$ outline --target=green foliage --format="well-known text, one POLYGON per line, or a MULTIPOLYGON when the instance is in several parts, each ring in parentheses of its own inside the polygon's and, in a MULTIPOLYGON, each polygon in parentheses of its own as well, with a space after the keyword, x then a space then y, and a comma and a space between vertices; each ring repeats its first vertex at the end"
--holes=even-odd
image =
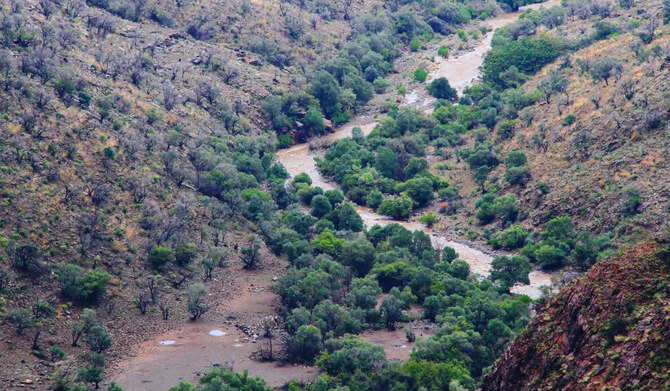
POLYGON ((458 98, 456 90, 451 87, 447 79, 443 77, 441 77, 432 81, 428 86, 428 90, 432 96, 438 99, 443 99, 448 101, 455 102, 458 98))
POLYGON ((368 373, 383 367, 386 363, 386 359, 384 349, 380 346, 358 338, 352 335, 347 335, 339 339, 330 339, 326 341, 325 346, 326 352, 317 360, 316 364, 325 372, 332 376, 353 375, 357 373, 368 373))
POLYGON ((51 361, 53 362, 65 359, 66 355, 65 351, 58 346, 57 345, 53 345, 50 349, 51 361))
POLYGON ((512 225, 501 233, 499 237, 499 243, 504 249, 511 250, 520 248, 524 246, 526 239, 528 235, 521 225, 512 225))
POLYGON ((529 169, 525 165, 520 167, 511 167, 506 170, 504 178, 506 181, 512 185, 518 185, 525 186, 527 182, 531 179, 531 175, 529 169))
POLYGON ((381 203, 377 211, 381 214, 385 215, 390 216, 397 220, 404 219, 408 217, 412 209, 413 205, 412 199, 407 196, 403 195, 401 196, 393 196, 386 199, 381 203))
POLYGON ((575 123, 577 119, 577 118, 574 114, 570 114, 563 118, 562 125, 565 126, 569 126, 575 123))
POLYGON ((322 195, 317 195, 312 198, 310 205, 311 209, 310 214, 318 218, 322 218, 332 210, 332 206, 329 200, 326 196, 322 195))
POLYGON ((516 150, 514 151, 510 151, 505 160, 505 163, 507 167, 518 167, 523 166, 526 164, 527 160, 526 156, 522 151, 516 150))
POLYGON ((70 264, 55 266, 56 278, 60 284, 63 295, 69 299, 82 304, 89 303, 96 303, 104 296, 110 277, 108 273, 99 269, 94 269, 86 271, 78 265, 70 264))
POLYGON ((431 227, 436 223, 438 219, 436 215, 432 213, 427 213, 419 219, 425 225, 430 228, 431 227))
POLYGON ((187 309, 191 315, 191 320, 195 321, 199 319, 203 314, 207 312, 210 308, 206 301, 207 293, 207 289, 205 285, 201 283, 194 283, 189 285, 186 292, 186 296, 187 300, 186 305, 187 309))
POLYGON ((438 54, 440 57, 447 58, 449 54, 449 51, 447 47, 445 46, 440 46, 440 47, 438 50, 438 54))
POLYGON ((178 385, 169 388, 169 391, 260 391, 270 391, 273 389, 266 385, 265 381, 258 377, 250 377, 246 370, 242 373, 233 372, 222 365, 221 367, 213 368, 206 374, 200 378, 201 387, 197 387, 185 381, 181 381, 178 385))
POLYGON ((513 286, 516 282, 520 282, 524 284, 529 284, 528 273, 533 269, 527 257, 521 256, 515 256, 511 257, 503 256, 498 256, 492 261, 490 279, 495 282, 499 282, 503 288, 508 289, 513 286))
POLYGON ((175 261, 175 255, 173 250, 165 247, 159 246, 154 246, 149 252, 148 260, 151 265, 154 269, 158 270, 167 264, 175 261))
POLYGON ((494 84, 499 85, 503 84, 500 75, 508 69, 513 66, 525 74, 530 75, 534 75, 543 67, 557 58, 562 54, 563 50, 562 46, 559 40, 548 35, 540 35, 535 37, 527 37, 517 41, 512 41, 501 47, 495 47, 487 53, 482 67, 485 80, 494 84))
POLYGON ((181 266, 185 266, 191 263, 195 258, 197 254, 197 246, 193 243, 186 243, 175 246, 174 254, 174 258, 177 264, 181 266))
POLYGON ((299 362, 312 362, 316 356, 320 353, 323 345, 321 332, 317 327, 310 325, 305 325, 299 327, 295 335, 289 339, 289 355, 295 360, 299 362))
POLYGON ((414 81, 421 83, 425 82, 427 78, 428 74, 425 70, 421 69, 416 69, 413 75, 414 81))
POLYGON ((479 208, 476 216, 481 224, 487 224, 498 218, 502 219, 503 224, 507 224, 515 222, 518 216, 519 211, 514 195, 509 195, 500 197, 496 197, 490 194, 486 194, 476 202, 476 207, 479 208))
POLYGON ((90 328, 86 334, 85 340, 89 347, 91 351, 97 353, 101 353, 105 350, 111 347, 112 339, 111 337, 104 327, 100 325, 95 325, 90 328))
POLYGON ((410 41, 409 46, 410 50, 413 52, 415 52, 421 49, 421 42, 418 38, 414 38, 410 41))
POLYGON ((386 326, 388 330, 395 330, 395 325, 402 317, 402 311, 403 303, 398 299, 391 295, 384 297, 380 305, 380 309, 386 326))

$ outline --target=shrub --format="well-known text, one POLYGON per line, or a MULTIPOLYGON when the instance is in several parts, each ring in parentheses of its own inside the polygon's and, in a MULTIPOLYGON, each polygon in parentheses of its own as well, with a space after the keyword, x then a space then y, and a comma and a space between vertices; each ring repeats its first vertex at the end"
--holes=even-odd
POLYGON ((186 292, 187 300, 187 309, 191 314, 191 320, 196 321, 205 313, 209 310, 210 306, 206 303, 207 289, 204 284, 200 283, 194 283, 188 287, 186 292))
POLYGON ((516 256, 512 257, 502 256, 498 256, 492 262, 490 279, 493 281, 499 281, 504 288, 508 289, 513 286, 516 282, 520 282, 526 284, 530 283, 528 276, 529 272, 532 270, 532 266, 527 258, 523 256, 516 256))
POLYGON ((314 359, 320 352, 323 346, 321 333, 319 329, 312 325, 304 325, 299 327, 295 335, 288 340, 287 351, 293 360, 300 362, 312 362, 314 359))
POLYGON ((529 181, 531 176, 528 168, 524 166, 520 167, 512 167, 507 169, 505 173, 505 180, 512 185, 519 185, 524 186, 529 181))
POLYGON ((447 79, 443 77, 434 80, 429 84, 428 89, 432 96, 438 99, 444 99, 448 101, 455 102, 458 98, 456 90, 451 87, 447 79))
POLYGON ((161 269, 165 265, 171 262, 175 261, 175 255, 172 249, 160 246, 155 246, 150 250, 149 254, 148 259, 152 267, 157 270, 161 269))
POLYGON ((373 87, 375 91, 377 94, 381 94, 385 92, 391 84, 385 78, 379 77, 375 79, 373 83, 373 87))
POLYGON ((395 330, 395 323, 399 321, 402 317, 402 303, 398 299, 391 295, 385 297, 382 301, 380 305, 380 309, 385 323, 388 330, 395 330))
POLYGON ((196 255, 197 248, 195 244, 191 243, 186 243, 184 244, 180 244, 175 247, 175 254, 174 254, 177 264, 181 266, 185 266, 192 262, 196 255))
POLYGON ((513 225, 501 233, 499 238, 500 240, 500 245, 507 250, 511 250, 520 248, 525 245, 525 241, 528 235, 526 231, 519 225, 513 225))
POLYGON ((569 114, 563 119, 562 124, 564 126, 569 126, 575 123, 577 119, 577 117, 573 114, 569 114))
POLYGON ((86 271, 82 268, 73 264, 64 264, 56 267, 56 279, 60 282, 62 292, 67 298, 80 303, 95 303, 106 294, 106 286, 110 279, 109 274, 103 270, 95 269, 86 271))
POLYGON ((438 219, 436 215, 432 213, 427 213, 426 215, 422 216, 419 220, 423 223, 429 228, 433 226, 438 219))
POLYGON ((568 255, 565 249, 561 248, 551 245, 542 245, 535 251, 534 255, 538 262, 545 268, 551 269, 562 266, 564 261, 568 255))
POLYGON ((414 73, 414 81, 422 83, 426 81, 428 75, 426 71, 422 69, 416 69, 414 73))
POLYGON ((483 67, 484 79, 495 84, 503 85, 500 75, 513 65, 521 72, 527 75, 533 75, 545 66, 557 58, 562 54, 562 49, 559 39, 545 35, 541 35, 536 37, 527 37, 517 41, 512 41, 501 47, 497 47, 488 52, 483 63, 483 67))
POLYGON ((90 350, 97 353, 101 353, 105 350, 111 347, 112 339, 110 335, 102 325, 96 325, 91 327, 87 333, 85 338, 86 342, 89 346, 90 350))
POLYGON ((382 193, 378 190, 373 190, 373 191, 369 193, 366 199, 367 205, 368 206, 374 210, 375 210, 381 205, 384 200, 384 197, 382 193))
POLYGON ((445 46, 441 46, 438 50, 438 54, 440 57, 447 58, 449 53, 449 51, 447 47, 445 46))
POLYGON ((445 246, 442 251, 442 261, 449 263, 451 263, 453 260, 458 258, 458 253, 452 247, 446 246, 445 246))
POLYGON ((527 163, 527 159, 525 154, 521 151, 516 150, 509 152, 509 153, 505 160, 505 163, 507 167, 519 167, 524 165, 527 163))
POLYGON ((59 360, 63 360, 66 356, 66 355, 65 351, 58 346, 57 345, 53 345, 50 350, 51 357, 51 361, 54 362, 59 360))
POLYGON ((326 196, 322 195, 317 195, 312 198, 310 205, 311 209, 310 213, 314 216, 318 218, 322 218, 323 217, 332 210, 332 206, 329 200, 326 196))
POLYGON ((417 38, 413 38, 410 42, 409 46, 411 51, 414 52, 415 52, 421 49, 421 41, 417 38))
POLYGON ((402 195, 404 196, 393 196, 384 200, 380 205, 378 209, 378 213, 389 216, 393 217, 395 219, 404 219, 408 217, 412 209, 413 205, 413 201, 409 197, 402 195))

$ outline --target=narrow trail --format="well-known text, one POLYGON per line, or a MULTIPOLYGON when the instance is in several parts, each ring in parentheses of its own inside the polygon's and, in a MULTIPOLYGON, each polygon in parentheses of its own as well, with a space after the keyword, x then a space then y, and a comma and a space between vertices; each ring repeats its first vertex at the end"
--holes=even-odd
MULTIPOLYGON (((524 7, 520 12, 503 14, 487 21, 487 26, 492 29, 481 42, 470 51, 459 56, 451 58, 436 57, 435 62, 429 68, 428 82, 441 77, 447 78, 452 86, 461 95, 466 87, 473 84, 480 76, 480 70, 485 54, 490 50, 494 31, 515 22, 523 10, 559 5, 561 0, 549 0, 549 1, 524 7)), ((278 158, 292 178, 301 173, 307 173, 313 181, 312 185, 320 187, 326 190, 338 189, 339 185, 323 177, 318 169, 314 157, 323 157, 323 150, 313 149, 309 145, 328 145, 337 140, 351 137, 353 128, 359 127, 367 137, 379 123, 371 116, 356 116, 349 123, 336 129, 334 132, 308 143, 298 144, 278 152, 278 158)), ((440 249, 446 246, 453 247, 470 266, 472 272, 484 276, 488 275, 494 257, 475 248, 470 244, 455 241, 448 238, 443 233, 425 229, 424 225, 416 221, 392 220, 377 214, 369 208, 357 206, 357 210, 368 229, 377 224, 383 226, 393 223, 397 223, 412 231, 416 230, 425 231, 430 235, 434 247, 440 249)), ((551 275, 540 271, 534 271, 529 275, 530 285, 517 285, 511 289, 515 293, 526 294, 533 298, 540 297, 540 287, 551 284, 551 275)), ((419 101, 417 90, 407 93, 405 104, 409 107, 422 110, 429 115, 432 111, 433 98, 419 101)))

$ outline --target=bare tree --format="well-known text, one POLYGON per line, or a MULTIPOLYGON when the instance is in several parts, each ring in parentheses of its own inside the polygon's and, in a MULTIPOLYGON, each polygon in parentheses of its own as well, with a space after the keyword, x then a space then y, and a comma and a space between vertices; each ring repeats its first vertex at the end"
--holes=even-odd
MULTIPOLYGON (((91 251, 93 251, 99 247, 106 239, 104 232, 104 227, 99 213, 85 213, 78 218, 77 225, 77 235, 79 239, 81 256, 86 259, 91 251)), ((93 270, 97 267, 97 258, 94 256, 93 270)))
POLYGON ((85 5, 85 1, 83 0, 67 0, 67 1, 64 7, 64 10, 67 15, 72 18, 77 18, 80 14, 85 5))
POLYGON ((594 105, 596 109, 599 109, 600 107, 600 102, 602 98, 602 93, 599 92, 599 91, 595 91, 588 95, 590 100, 594 105))
POLYGON ((171 111, 177 103, 177 92, 173 85, 169 83, 164 85, 162 90, 163 94, 163 102, 165 107, 167 111, 171 111))
POLYGON ((150 303, 150 298, 149 296, 146 292, 142 291, 137 294, 137 295, 135 299, 135 304, 136 306, 139 310, 142 315, 145 315, 148 307, 150 303))
POLYGON ((621 89, 623 93, 627 100, 632 100, 635 95, 636 91, 635 84, 636 84, 634 80, 630 78, 622 81, 620 84, 621 89))

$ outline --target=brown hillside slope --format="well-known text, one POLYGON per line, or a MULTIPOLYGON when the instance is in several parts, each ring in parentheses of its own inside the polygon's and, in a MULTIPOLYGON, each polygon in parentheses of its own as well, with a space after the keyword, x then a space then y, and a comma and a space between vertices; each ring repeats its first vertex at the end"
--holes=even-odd
POLYGON ((600 263, 584 276, 549 302, 526 330, 507 350, 484 381, 482 389, 488 391, 501 390, 669 390, 670 384, 670 249, 662 250, 658 244, 650 242, 625 251, 620 255, 600 263))

